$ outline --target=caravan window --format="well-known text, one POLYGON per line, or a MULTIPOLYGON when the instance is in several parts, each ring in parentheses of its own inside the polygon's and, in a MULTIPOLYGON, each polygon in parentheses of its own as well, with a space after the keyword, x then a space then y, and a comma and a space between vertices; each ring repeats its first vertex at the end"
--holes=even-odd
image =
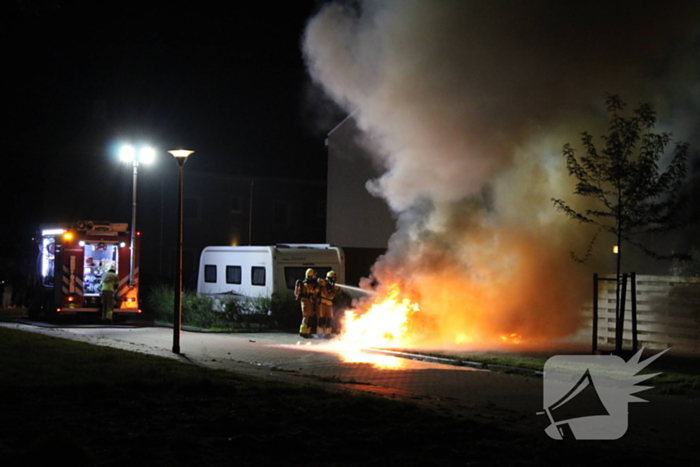
POLYGON ((231 284, 241 284, 242 269, 241 266, 232 266, 228 265, 230 266, 226 266, 226 283, 231 284))
POLYGON ((255 267, 255 266, 251 268, 251 281, 252 285, 260 286, 264 286, 266 282, 265 271, 265 267, 255 267))
POLYGON ((204 270, 204 278, 205 282, 210 283, 216 283, 217 281, 217 266, 215 265, 205 265, 204 270))

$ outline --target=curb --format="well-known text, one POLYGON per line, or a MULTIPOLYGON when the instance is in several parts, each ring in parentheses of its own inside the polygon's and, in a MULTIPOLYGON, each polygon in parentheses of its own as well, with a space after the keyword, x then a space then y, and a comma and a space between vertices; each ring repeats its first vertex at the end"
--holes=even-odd
POLYGON ((428 356, 403 352, 391 351, 372 348, 367 349, 363 349, 364 352, 382 355, 392 356, 402 358, 439 364, 454 366, 462 366, 489 371, 494 371, 512 374, 517 374, 525 376, 543 377, 544 372, 542 371, 510 366, 485 363, 439 357, 428 356))

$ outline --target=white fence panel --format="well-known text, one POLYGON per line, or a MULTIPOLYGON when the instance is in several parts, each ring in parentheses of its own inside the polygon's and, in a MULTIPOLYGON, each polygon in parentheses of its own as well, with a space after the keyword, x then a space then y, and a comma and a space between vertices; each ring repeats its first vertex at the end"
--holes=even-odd
MULTIPOLYGON (((645 345, 650 348, 664 348, 673 347, 693 351, 700 351, 700 278, 682 278, 670 276, 658 276, 636 275, 637 316, 637 334, 640 347, 645 345)), ((614 280, 598 280, 598 344, 607 345, 614 345, 616 324, 615 313, 615 305, 616 285, 614 280)), ((623 348, 629 349, 632 344, 632 314, 631 277, 628 276, 623 331, 623 348)), ((591 337, 593 306, 589 303, 582 307, 582 313, 588 325, 581 330, 578 335, 586 333, 591 337)), ((614 279, 614 276, 602 276, 598 279, 614 279)))

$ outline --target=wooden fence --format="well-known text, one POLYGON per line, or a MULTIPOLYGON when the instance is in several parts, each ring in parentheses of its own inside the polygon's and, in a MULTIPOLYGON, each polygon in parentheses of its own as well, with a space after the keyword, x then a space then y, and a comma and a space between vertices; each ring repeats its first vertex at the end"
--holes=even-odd
MULTIPOLYGON (((700 351, 700 278, 684 278, 669 276, 636 275, 637 340, 639 345, 654 349, 673 347, 680 350, 700 351)), ((606 347, 616 343, 616 315, 616 283, 613 276, 600 276, 597 289, 598 319, 596 344, 606 347)), ((622 345, 623 349, 631 349, 633 342, 632 289, 629 276, 625 300, 625 308, 622 345)), ((593 307, 591 301, 582 310, 587 326, 579 332, 578 336, 587 335, 592 339, 593 307)))

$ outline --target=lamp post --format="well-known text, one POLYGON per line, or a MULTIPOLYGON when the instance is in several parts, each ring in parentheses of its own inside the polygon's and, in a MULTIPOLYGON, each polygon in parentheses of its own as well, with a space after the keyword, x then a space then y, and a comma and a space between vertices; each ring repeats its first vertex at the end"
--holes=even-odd
POLYGON ((143 147, 137 153, 133 146, 125 145, 120 149, 120 158, 123 162, 132 163, 133 169, 132 207, 131 237, 130 242, 130 259, 129 282, 130 287, 134 285, 134 272, 135 250, 136 220, 137 204, 137 181, 138 167, 140 162, 148 164, 154 160, 155 156, 155 149, 148 147, 143 147))
POLYGON ((183 237, 183 166, 187 159, 194 151, 180 149, 167 151, 174 156, 178 165, 179 173, 177 223, 177 240, 176 249, 177 255, 175 269, 176 274, 175 279, 174 302, 173 345, 172 352, 180 355, 180 335, 182 311, 182 259, 183 237))

